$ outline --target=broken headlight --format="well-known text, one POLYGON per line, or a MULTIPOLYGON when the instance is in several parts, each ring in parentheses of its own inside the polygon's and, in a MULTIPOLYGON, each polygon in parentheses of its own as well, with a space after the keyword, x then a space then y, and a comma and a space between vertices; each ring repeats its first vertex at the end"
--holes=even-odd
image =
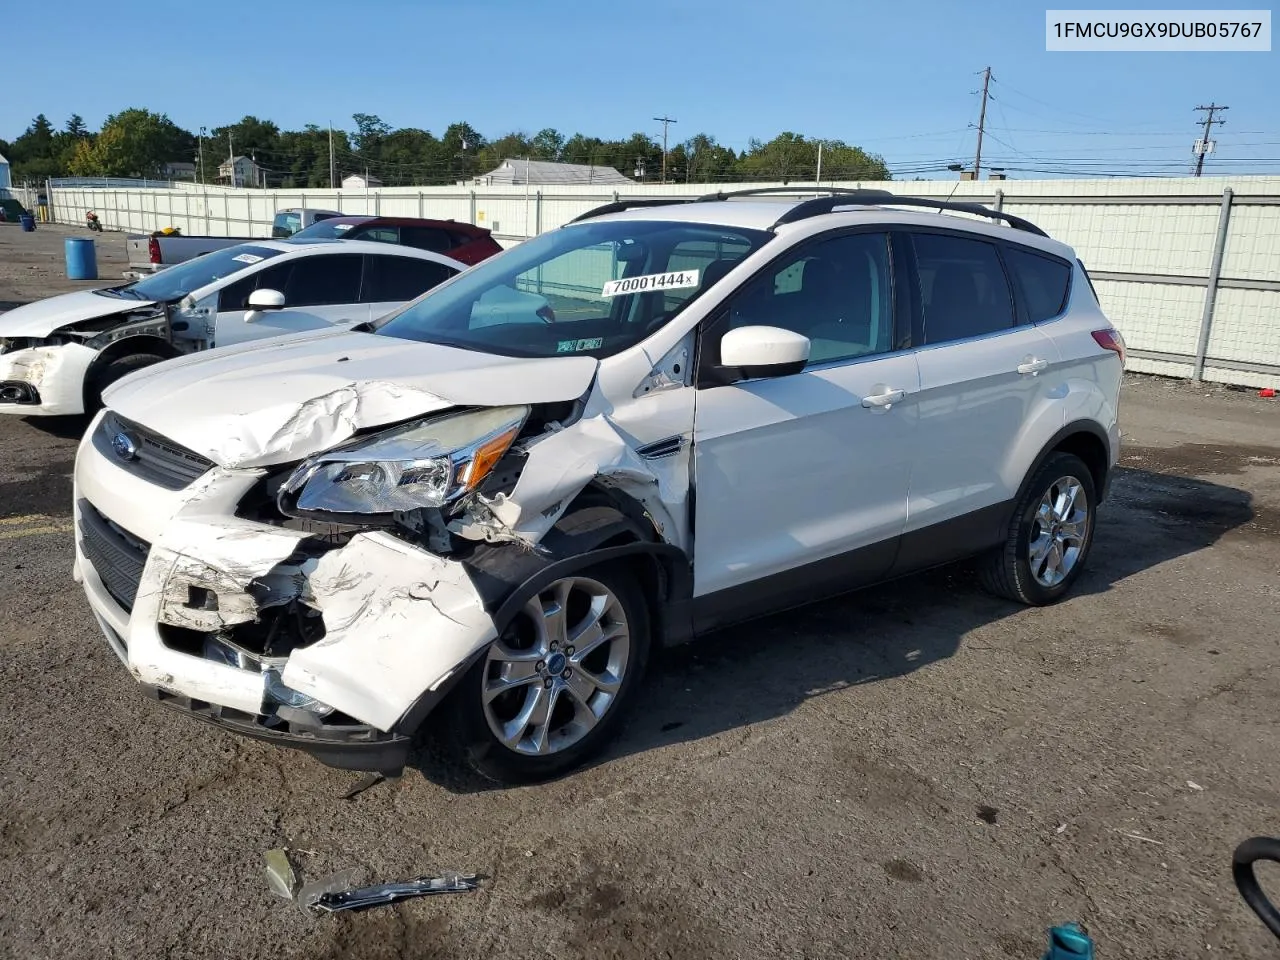
POLYGON ((529 407, 521 406, 480 409, 401 426, 303 461, 279 489, 278 505, 285 514, 390 514, 446 504, 475 489, 508 450, 528 417, 529 407))

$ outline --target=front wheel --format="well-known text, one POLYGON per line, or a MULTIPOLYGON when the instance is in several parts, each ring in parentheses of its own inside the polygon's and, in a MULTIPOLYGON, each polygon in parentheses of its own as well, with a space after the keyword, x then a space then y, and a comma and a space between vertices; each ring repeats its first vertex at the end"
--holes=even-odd
POLYGON ((117 357, 91 373, 89 382, 86 384, 84 400, 86 414, 92 414, 102 407, 102 393, 109 386, 132 372, 162 361, 163 357, 150 354, 134 354, 117 357))
POLYGON ((1029 605, 1044 605, 1056 602, 1066 594, 1082 570, 1093 540, 1097 500, 1092 474, 1082 460, 1072 454, 1054 453, 1036 471, 1014 511, 1004 544, 985 559, 980 571, 984 586, 993 593, 1029 605))
POLYGON ((649 616, 642 592, 626 568, 608 567, 572 574, 550 583, 531 599, 453 691, 452 735, 471 767, 489 779, 506 783, 528 783, 550 779, 582 764, 602 750, 616 733, 640 683, 650 650, 649 616))

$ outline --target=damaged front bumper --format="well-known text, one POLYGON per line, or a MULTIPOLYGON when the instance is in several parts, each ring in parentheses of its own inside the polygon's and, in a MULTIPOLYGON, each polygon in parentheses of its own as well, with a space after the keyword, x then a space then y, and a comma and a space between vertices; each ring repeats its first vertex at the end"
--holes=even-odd
POLYGON ((334 543, 309 532, 237 517, 235 509, 265 471, 212 468, 181 491, 161 490, 105 454, 91 439, 96 422, 82 444, 76 462, 76 574, 109 643, 137 681, 161 702, 234 732, 307 752, 329 765, 389 774, 400 772, 417 725, 496 633, 489 613, 462 563, 432 554, 385 532, 355 532, 334 543))
POLYGON ((25 416, 77 415, 84 413, 84 387, 85 375, 97 354, 96 350, 77 342, 24 348, 0 353, 0 412, 25 416))

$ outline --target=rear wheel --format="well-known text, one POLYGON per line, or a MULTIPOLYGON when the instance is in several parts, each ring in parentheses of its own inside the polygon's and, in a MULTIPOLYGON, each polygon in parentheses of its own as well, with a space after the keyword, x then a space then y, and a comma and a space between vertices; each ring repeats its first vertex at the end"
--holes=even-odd
POLYGON ((151 354, 133 354, 118 357, 103 365, 92 374, 85 390, 85 414, 95 414, 103 405, 102 394, 105 389, 128 374, 159 362, 165 358, 151 354))
POLYGON ((1054 452, 1037 470, 1014 511, 1004 544, 985 559, 980 571, 984 586, 993 593, 1028 605, 1047 605, 1062 598, 1080 574, 1092 544, 1097 500, 1093 479, 1088 467, 1075 455, 1054 452))
POLYGON ((557 579, 533 596, 453 692, 454 717, 450 727, 469 765, 487 778, 501 782, 524 783, 549 779, 578 766, 602 750, 616 733, 640 683, 649 653, 649 619, 643 593, 625 567, 610 567, 584 571, 557 579))

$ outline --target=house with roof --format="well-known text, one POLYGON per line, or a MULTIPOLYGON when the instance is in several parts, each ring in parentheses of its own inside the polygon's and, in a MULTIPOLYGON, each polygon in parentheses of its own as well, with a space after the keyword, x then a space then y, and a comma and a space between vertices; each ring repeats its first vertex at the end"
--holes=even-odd
POLYGON ((11 181, 10 164, 4 156, 0 154, 0 189, 8 189, 12 186, 11 181))
POLYGON ((498 167, 486 174, 476 177, 472 183, 484 186, 596 185, 631 184, 635 182, 612 167, 607 166, 512 159, 505 159, 498 167))
POLYGON ((254 159, 242 155, 221 163, 218 168, 218 180, 234 187, 261 187, 265 185, 264 172, 254 159))

